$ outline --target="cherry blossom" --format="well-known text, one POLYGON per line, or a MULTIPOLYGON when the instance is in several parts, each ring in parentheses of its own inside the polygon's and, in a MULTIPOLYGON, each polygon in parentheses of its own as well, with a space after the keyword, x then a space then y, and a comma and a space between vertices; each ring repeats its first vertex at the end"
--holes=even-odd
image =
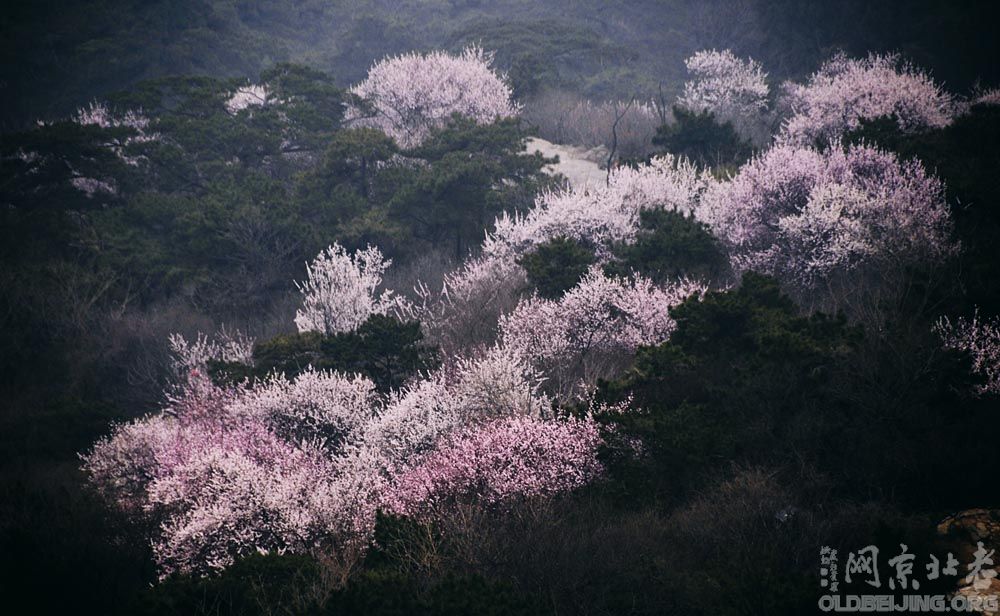
POLYGON ((680 106, 694 112, 711 112, 722 121, 734 121, 760 113, 766 108, 769 90, 766 80, 767 76, 760 64, 752 59, 742 60, 729 51, 704 50, 696 53, 685 61, 688 72, 694 77, 685 84, 684 92, 677 101, 680 106))
POLYGON ((376 296, 376 289, 381 283, 383 274, 391 264, 376 247, 369 247, 349 256, 343 247, 336 243, 319 254, 311 264, 307 265, 307 281, 296 284, 303 296, 303 307, 296 312, 295 322, 300 332, 314 331, 330 334, 352 331, 373 314, 385 314, 393 304, 390 291, 384 291, 376 296))
POLYGON ((481 124, 487 124, 503 118, 515 116, 520 108, 511 101, 511 88, 491 69, 492 55, 477 47, 468 47, 456 56, 437 50, 426 54, 412 53, 383 59, 371 67, 366 79, 352 88, 350 92, 366 102, 370 109, 360 106, 349 106, 344 120, 355 126, 379 128, 404 148, 416 147, 428 136, 431 130, 443 126, 456 112, 481 124))
POLYGON ((777 276, 786 283, 802 288, 811 288, 835 274, 866 264, 878 263, 887 268, 912 263, 933 261, 950 255, 956 248, 950 239, 951 221, 941 182, 927 172, 918 161, 899 161, 895 155, 866 145, 821 150, 780 144, 746 164, 731 181, 714 185, 705 194, 696 214, 727 247, 733 267, 738 271, 753 270, 777 276))
POLYGON ((936 330, 942 339, 945 348, 967 353, 972 359, 974 373, 984 378, 986 382, 976 387, 979 395, 1000 394, 1000 317, 989 321, 981 319, 977 311, 971 319, 960 318, 953 322, 945 316, 937 323, 936 330))
POLYGON ((880 55, 871 53, 866 59, 853 59, 839 53, 828 61, 803 84, 786 83, 786 103, 794 112, 786 122, 778 139, 783 142, 810 145, 818 141, 830 142, 859 127, 862 121, 886 117, 894 117, 902 131, 911 131, 943 127, 950 124, 956 112, 955 100, 926 73, 904 61, 896 54, 880 55))
POLYGON ((597 428, 591 421, 570 419, 545 421, 523 416, 498 420, 455 434, 401 475, 388 499, 391 509, 400 514, 422 517, 447 516, 452 505, 470 497, 484 506, 502 506, 518 500, 542 496, 552 496, 582 487, 603 473, 603 468, 597 457, 597 449, 601 441, 597 428))
POLYGON ((537 245, 558 237, 572 238, 594 247, 600 257, 607 256, 613 243, 633 241, 639 228, 639 212, 648 209, 661 209, 689 213, 695 210, 699 197, 712 180, 689 161, 667 154, 635 167, 619 167, 610 176, 607 186, 590 186, 544 193, 538 198, 533 208, 523 215, 502 215, 496 220, 493 231, 486 239, 483 249, 485 254, 504 259, 519 256, 537 245))
POLYGON ((700 283, 683 280, 664 288, 657 287, 649 280, 637 274, 629 279, 609 278, 597 267, 593 267, 578 284, 557 301, 535 296, 520 303, 514 311, 500 318, 500 343, 547 378, 546 387, 560 400, 582 399, 600 377, 606 378, 623 368, 639 346, 655 345, 665 341, 676 326, 668 310, 693 295, 702 293, 706 288, 700 283))

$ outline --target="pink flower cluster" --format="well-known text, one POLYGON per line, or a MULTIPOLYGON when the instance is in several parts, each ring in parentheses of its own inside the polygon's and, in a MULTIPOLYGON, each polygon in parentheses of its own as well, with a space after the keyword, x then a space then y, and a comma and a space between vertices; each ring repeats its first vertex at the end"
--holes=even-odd
POLYGON ((500 318, 500 343, 516 356, 536 368, 547 380, 544 386, 560 400, 582 399, 600 377, 608 378, 624 367, 639 346, 655 345, 665 341, 676 326, 668 310, 691 296, 704 293, 704 284, 682 280, 664 288, 655 287, 650 280, 637 275, 629 279, 608 278, 599 267, 593 267, 578 284, 557 301, 534 296, 520 303, 512 313, 500 318))
POLYGON ((164 576, 174 572, 208 573, 228 566, 235 558, 260 551, 307 551, 324 544, 344 546, 365 539, 370 529, 381 489, 378 473, 351 464, 348 450, 332 456, 319 441, 291 441, 278 435, 271 417, 245 414, 238 403, 242 392, 220 390, 204 380, 192 380, 162 413, 118 427, 110 436, 98 442, 84 460, 84 469, 97 489, 125 510, 144 515, 160 524, 160 533, 153 539, 154 552, 164 576))
MULTIPOLYGON (((83 467, 95 489, 125 511, 158 523, 159 530, 152 542, 162 576, 177 572, 207 574, 229 566, 236 559, 260 551, 362 553, 371 539, 376 511, 386 505, 401 477, 422 457, 456 434, 511 417, 525 422, 516 441, 494 441, 515 448, 506 454, 494 448, 494 456, 521 457, 520 447, 549 433, 550 401, 539 392, 539 377, 508 351, 496 347, 475 357, 463 359, 382 398, 368 378, 309 370, 291 380, 277 374, 262 382, 222 390, 195 370, 160 413, 119 426, 83 457, 83 467), (529 429, 542 432, 533 438, 529 429)), ((512 484, 506 494, 491 493, 490 504, 504 497, 550 495, 578 484, 565 481, 569 468, 538 490, 519 491, 518 486, 531 486, 539 467, 578 464, 581 477, 591 478, 595 460, 584 453, 568 458, 565 449, 537 450, 528 467, 511 469, 512 484)))
POLYGON ((545 421, 530 417, 520 416, 496 420, 453 435, 401 474, 389 499, 390 509, 399 514, 431 518, 448 515, 456 504, 470 500, 482 505, 499 506, 526 498, 550 496, 582 487, 601 474, 603 469, 596 452, 602 440, 593 421, 572 419, 545 421))
POLYGON ((918 262, 929 262, 949 255, 956 249, 950 238, 951 221, 941 181, 928 173, 918 161, 900 161, 895 155, 868 146, 832 147, 824 151, 780 144, 746 164, 732 180, 714 185, 705 194, 696 214, 727 247, 733 267, 738 271, 753 270, 774 275, 789 284, 808 289, 835 274, 869 263, 889 267, 918 262))
POLYGON ((970 319, 960 318, 953 322, 945 317, 937 323, 936 330, 941 337, 945 348, 965 352, 971 357, 973 364, 973 372, 984 378, 985 382, 977 390, 980 395, 1000 395, 1000 318, 995 318, 991 321, 981 320, 978 312, 970 319))
POLYGON ((945 127, 950 124, 956 112, 955 100, 926 73, 903 61, 895 54, 884 55, 872 54, 863 59, 853 59, 839 53, 828 61, 803 84, 786 83, 786 103, 794 112, 787 121, 779 138, 783 142, 811 145, 818 140, 829 142, 860 126, 862 121, 885 117, 894 117, 903 131, 945 127))
POLYGON ((383 59, 372 66, 365 80, 352 88, 350 92, 369 103, 371 109, 354 106, 348 108, 345 119, 349 124, 380 129, 404 148, 415 147, 424 141, 432 129, 443 126, 453 114, 460 114, 482 124, 517 115, 519 108, 511 99, 511 88, 492 69, 492 55, 477 47, 468 47, 457 56, 438 51, 425 54, 411 53, 383 59))

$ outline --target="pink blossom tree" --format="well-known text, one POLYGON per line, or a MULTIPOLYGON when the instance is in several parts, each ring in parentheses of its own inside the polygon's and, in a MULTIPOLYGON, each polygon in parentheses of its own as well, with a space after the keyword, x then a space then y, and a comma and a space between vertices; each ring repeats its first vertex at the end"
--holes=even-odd
POLYGON ((83 457, 83 468, 96 490, 121 509, 160 526, 153 539, 154 553, 163 576, 176 572, 206 574, 228 567, 235 559, 261 551, 332 554, 341 559, 360 558, 370 541, 377 509, 384 507, 399 475, 454 433, 509 416, 538 419, 548 407, 531 370, 505 352, 495 350, 456 363, 382 399, 368 379, 309 370, 291 380, 277 374, 261 382, 220 389, 202 375, 192 375, 169 400, 162 412, 119 426, 83 457))
POLYGON ((955 100, 926 73, 903 60, 896 54, 881 55, 871 54, 865 59, 853 59, 839 53, 828 61, 803 84, 788 83, 785 87, 786 105, 792 109, 792 115, 787 120, 779 137, 780 141, 810 146, 818 141, 832 142, 850 130, 858 128, 862 121, 885 117, 895 118, 901 130, 910 131, 943 127, 951 123, 956 111, 955 100))
MULTIPOLYGON (((244 389, 222 390, 205 380, 191 381, 179 395, 173 398, 163 412, 118 428, 83 457, 84 469, 97 489, 127 511, 147 516, 161 527, 152 545, 163 576, 175 572, 209 573, 228 566, 236 558, 260 551, 308 551, 320 547, 343 550, 367 541, 381 493, 380 478, 370 467, 357 463, 357 455, 332 452, 318 440, 294 440, 275 430, 270 406, 254 414, 262 405, 257 395, 243 401, 244 389)), ((330 407, 320 393, 308 403, 330 407)))
POLYGON ((864 145, 822 150, 780 144, 746 164, 731 181, 714 185, 703 197, 696 214, 727 247, 732 265, 738 271, 753 270, 774 275, 791 288, 806 290, 817 288, 835 277, 863 266, 877 266, 882 271, 896 271, 903 265, 934 262, 953 253, 956 248, 951 239, 951 220, 941 181, 928 173, 918 161, 901 161, 893 154, 864 145))
POLYGON ((365 80, 353 87, 350 91, 364 101, 367 105, 348 107, 345 119, 349 124, 380 129, 405 149, 421 144, 433 129, 443 126, 453 114, 460 114, 484 125, 500 119, 515 116, 520 108, 511 100, 512 90, 492 68, 492 55, 477 47, 468 47, 457 55, 436 51, 425 54, 411 53, 383 59, 372 66, 365 80))
POLYGON ((683 280, 664 288, 655 287, 649 279, 636 275, 629 279, 610 278, 597 267, 590 270, 579 283, 557 301, 534 296, 524 301, 510 314, 500 318, 500 339, 503 346, 539 371, 546 378, 545 387, 560 400, 583 399, 599 377, 607 378, 624 368, 639 346, 660 344, 667 339, 676 325, 669 315, 669 309, 693 295, 702 293, 706 288, 700 283, 683 280))
POLYGON ((600 475, 604 469, 597 458, 597 449, 601 441, 596 425, 590 421, 569 419, 546 421, 520 416, 494 421, 454 435, 401 474, 388 500, 390 509, 400 514, 431 519, 448 515, 453 505, 470 499, 483 506, 502 507, 516 501, 538 497, 550 497, 582 487, 600 475))
POLYGON ((945 316, 936 324, 936 330, 940 336, 945 348, 967 353, 972 360, 972 371, 983 378, 984 382, 976 388, 979 395, 1000 395, 1000 317, 989 321, 981 319, 978 312, 970 319, 960 318, 953 322, 945 316))
POLYGON ((320 253, 312 263, 307 266, 307 281, 296 283, 303 297, 303 307, 296 312, 295 322, 300 332, 314 331, 330 334, 352 331, 373 314, 385 314, 392 305, 390 290, 375 294, 384 273, 391 264, 376 247, 368 247, 350 256, 340 244, 335 243, 320 253))

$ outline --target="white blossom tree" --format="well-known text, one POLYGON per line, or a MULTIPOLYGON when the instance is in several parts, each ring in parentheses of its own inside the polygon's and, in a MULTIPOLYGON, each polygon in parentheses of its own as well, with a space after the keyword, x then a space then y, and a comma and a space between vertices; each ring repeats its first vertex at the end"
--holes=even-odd
POLYGON ((684 91, 678 99, 678 106, 697 113, 709 112, 722 121, 732 121, 736 127, 743 126, 766 109, 770 91, 766 74, 759 63, 750 58, 743 60, 728 50, 710 50, 699 51, 687 59, 685 64, 692 77, 685 85, 684 91))
POLYGON ((296 312, 295 322, 300 332, 314 331, 329 334, 352 331, 373 314, 384 314, 392 306, 391 291, 376 292, 384 273, 391 264, 376 247, 368 247, 350 256, 341 245, 335 243, 320 253, 312 263, 307 266, 307 281, 296 284, 303 297, 303 307, 296 312))
POLYGON ((546 379, 544 385, 558 400, 565 401, 584 398, 599 378, 608 378, 626 365, 639 346, 659 344, 667 340, 675 325, 668 310, 691 296, 703 294, 705 285, 684 279, 661 289, 644 277, 636 275, 627 280, 606 276, 599 267, 593 267, 578 284, 557 301, 534 296, 520 303, 512 313, 500 318, 500 341, 503 346, 546 379))

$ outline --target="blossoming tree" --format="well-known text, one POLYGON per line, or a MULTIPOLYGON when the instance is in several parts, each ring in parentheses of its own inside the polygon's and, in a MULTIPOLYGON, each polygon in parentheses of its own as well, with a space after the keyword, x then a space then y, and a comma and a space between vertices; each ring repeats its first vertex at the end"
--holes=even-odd
POLYGON ((943 127, 950 124, 956 111, 955 100, 925 72, 904 61, 896 54, 881 55, 872 54, 863 59, 853 59, 839 53, 828 61, 803 84, 786 83, 786 103, 793 111, 779 137, 783 141, 810 146, 818 141, 831 142, 850 130, 858 128, 863 121, 884 117, 894 117, 901 130, 908 131, 943 127))
POLYGON ((960 318, 953 322, 947 318, 942 318, 937 324, 936 328, 945 348, 967 353, 972 360, 972 371, 984 379, 983 383, 977 387, 977 392, 981 395, 991 394, 996 395, 1000 394, 1000 319, 986 320, 980 318, 978 312, 970 319, 960 318))
POLYGON ((459 433, 448 439, 402 474, 389 498, 390 509, 398 513, 420 517, 444 516, 464 499, 474 499, 479 505, 502 506, 527 498, 554 495, 581 487, 602 473, 603 469, 595 454, 601 441, 596 425, 590 421, 569 419, 557 421, 543 421, 528 417, 513 417, 499 420, 459 433))
POLYGON ((296 284, 303 296, 303 307, 297 311, 295 322, 300 332, 315 331, 327 334, 332 334, 354 330, 372 314, 385 314, 391 304, 391 291, 375 294, 384 273, 391 264, 377 248, 371 247, 358 251, 353 255, 348 255, 343 247, 336 243, 320 253, 312 263, 307 266, 307 281, 296 284))
POLYGON ((350 91, 366 103, 349 107, 345 118, 348 123, 380 129, 404 148, 415 147, 424 141, 432 129, 443 126, 453 114, 460 114, 482 124, 517 115, 519 108, 511 99, 511 88, 492 68, 492 55, 477 47, 469 47, 456 55, 435 51, 426 54, 410 53, 383 59, 372 66, 365 80, 353 87, 350 91))
POLYGON ((655 287, 650 280, 637 275, 629 279, 607 277, 599 268, 593 267, 578 284, 557 301, 534 296, 520 303, 514 311, 500 318, 500 343, 547 378, 545 385, 560 401, 583 398, 599 378, 611 376, 624 367, 639 346, 659 344, 668 338, 675 325, 668 310, 693 295, 705 291, 703 284, 682 280, 664 288, 655 287))
POLYGON ((750 58, 744 60, 736 56, 729 50, 702 50, 687 59, 685 64, 692 77, 685 85, 683 93, 678 99, 678 105, 687 110, 699 113, 710 112, 723 121, 732 121, 738 125, 742 119, 753 117, 766 109, 769 91, 766 74, 759 63, 750 58))
POLYGON ((775 275, 787 285, 800 289, 813 289, 838 274, 867 264, 892 269, 901 265, 932 261, 949 255, 956 249, 950 238, 952 224, 941 183, 917 161, 901 161, 893 154, 865 145, 821 150, 780 144, 750 162, 729 182, 719 183, 707 191, 696 213, 728 249, 731 262, 736 271, 752 270, 775 275))

